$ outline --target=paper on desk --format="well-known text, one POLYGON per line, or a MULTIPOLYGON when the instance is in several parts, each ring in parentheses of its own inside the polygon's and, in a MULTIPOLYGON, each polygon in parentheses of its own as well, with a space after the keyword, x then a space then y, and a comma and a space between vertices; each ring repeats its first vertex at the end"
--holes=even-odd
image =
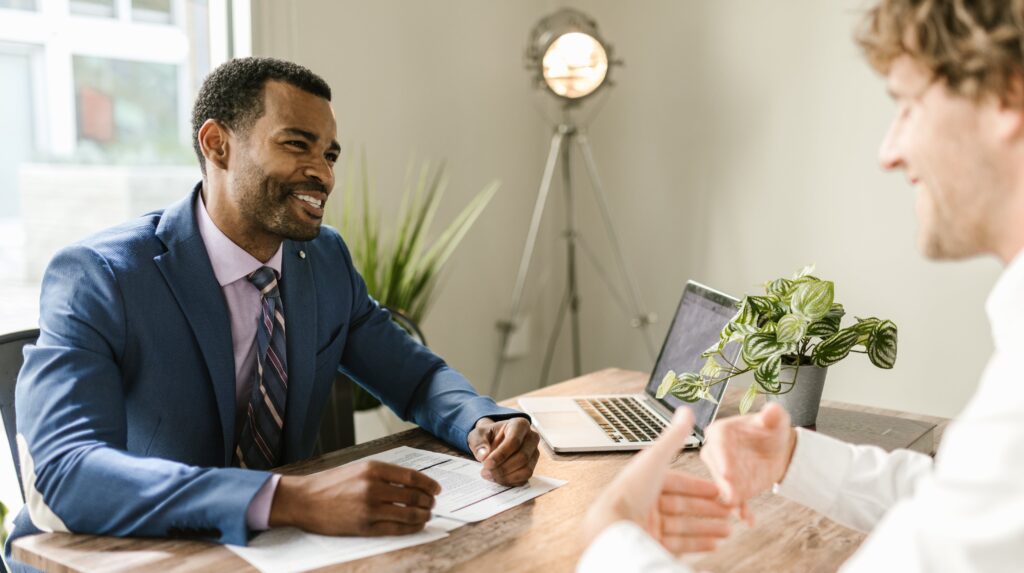
POLYGON ((438 482, 443 490, 437 498, 433 514, 465 522, 476 522, 490 517, 539 496, 565 484, 564 480, 535 476, 525 485, 517 487, 502 486, 481 478, 482 463, 464 458, 403 446, 367 457, 374 459, 418 470, 438 482))
POLYGON ((263 572, 295 573, 346 562, 435 541, 447 537, 449 532, 470 522, 480 521, 568 483, 563 480, 534 476, 527 485, 513 488, 488 482, 479 476, 483 465, 470 460, 404 446, 367 457, 422 471, 440 483, 443 491, 437 498, 433 516, 422 532, 401 536, 377 537, 334 537, 308 533, 295 528, 276 528, 262 533, 254 538, 247 547, 227 546, 235 553, 263 572))
POLYGON ((265 573, 273 572, 295 573, 323 567, 327 565, 347 562, 379 554, 435 541, 447 537, 447 532, 464 524, 447 520, 435 524, 433 520, 420 532, 411 535, 379 537, 337 537, 312 534, 293 527, 274 528, 258 535, 245 547, 229 545, 228 548, 250 563, 254 567, 265 573))

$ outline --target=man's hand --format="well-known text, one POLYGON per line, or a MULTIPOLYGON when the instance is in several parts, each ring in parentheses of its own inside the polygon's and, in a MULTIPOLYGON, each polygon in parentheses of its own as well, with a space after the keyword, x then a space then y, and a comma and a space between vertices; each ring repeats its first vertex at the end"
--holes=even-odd
POLYGON ((782 407, 774 403, 769 403, 757 414, 719 419, 708 428, 706 441, 701 451, 701 458, 709 469, 720 491, 723 502, 735 507, 745 507, 746 502, 784 479, 796 443, 796 433, 790 426, 790 417, 782 407))
POLYGON ((346 535, 375 536, 410 534, 421 530, 430 518, 435 496, 441 492, 440 484, 418 471, 373 460, 368 460, 305 476, 282 476, 275 491, 269 518, 270 527, 291 525, 310 532, 328 535, 346 535))
POLYGON ((622 520, 633 521, 642 527, 668 550, 674 554, 715 549, 718 541, 731 533, 728 518, 732 509, 717 500, 719 493, 714 483, 676 470, 670 470, 669 466, 692 433, 693 415, 688 408, 681 408, 677 413, 672 424, 652 446, 635 457, 596 500, 584 520, 584 532, 588 544, 609 525, 622 520))
POLYGON ((482 477, 503 485, 516 486, 525 484, 533 474, 539 458, 539 436, 526 418, 513 418, 496 422, 488 418, 481 418, 469 435, 467 440, 469 448, 477 460, 483 464, 482 477))

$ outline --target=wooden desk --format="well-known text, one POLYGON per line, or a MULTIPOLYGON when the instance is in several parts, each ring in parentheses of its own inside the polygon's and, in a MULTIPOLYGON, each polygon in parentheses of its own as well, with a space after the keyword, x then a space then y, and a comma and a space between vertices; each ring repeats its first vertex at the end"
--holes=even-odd
MULTIPOLYGON (((544 448, 536 473, 570 481, 567 485, 535 500, 480 523, 463 526, 441 541, 331 567, 329 571, 479 571, 500 569, 504 573, 520 571, 572 571, 584 547, 579 535, 581 520, 589 504, 631 457, 628 453, 557 455, 544 448)), ((753 529, 738 524, 732 537, 713 553, 684 557, 701 571, 834 571, 859 545, 865 537, 781 497, 765 494, 751 501, 758 523, 753 529)), ((253 571, 249 564, 221 546, 202 542, 118 538, 56 533, 26 537, 14 543, 14 558, 47 571, 253 571)), ((945 419, 889 412, 884 410, 827 402, 819 420, 819 431, 838 434, 851 441, 874 444, 877 437, 884 447, 909 447, 930 452, 946 425, 945 419), (872 419, 883 426, 868 432, 849 416, 855 412, 898 417, 872 419)), ((305 474, 319 471, 400 445, 458 454, 422 430, 415 429, 282 468, 283 473, 305 474)), ((647 379, 647 374, 609 369, 529 393, 533 396, 641 391, 647 379)), ((707 472, 695 451, 681 454, 673 466, 707 477, 707 472)), ((727 392, 720 416, 736 415, 741 390, 727 392)))

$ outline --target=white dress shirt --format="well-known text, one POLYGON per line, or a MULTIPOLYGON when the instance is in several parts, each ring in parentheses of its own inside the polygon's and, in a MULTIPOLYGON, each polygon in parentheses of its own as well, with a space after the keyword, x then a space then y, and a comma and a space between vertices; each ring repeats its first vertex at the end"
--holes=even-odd
MULTIPOLYGON (((845 573, 885 571, 1024 571, 1024 369, 1018 361, 1024 357, 1024 251, 1007 267, 985 303, 996 347, 975 394, 957 419, 948 426, 934 462, 929 456, 903 450, 887 453, 876 447, 850 445, 814 432, 800 430, 789 470, 775 492, 821 512, 839 523, 871 534, 840 570, 845 573)), ((606 529, 585 552, 577 568, 580 572, 617 571, 690 571, 631 522, 620 522, 606 529)))

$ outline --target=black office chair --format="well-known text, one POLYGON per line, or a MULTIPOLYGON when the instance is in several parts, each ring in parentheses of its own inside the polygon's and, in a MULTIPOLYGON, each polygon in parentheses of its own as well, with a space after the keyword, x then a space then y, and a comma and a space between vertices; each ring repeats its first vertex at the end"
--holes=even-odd
POLYGON ((24 494, 16 436, 15 384, 23 362, 23 347, 34 342, 38 339, 39 329, 32 329, 0 336, 0 415, 2 419, 18 480, 23 502, 24 494))
MULTIPOLYGON (((314 449, 314 455, 319 455, 351 446, 355 444, 353 387, 355 383, 347 376, 339 371, 336 375, 335 381, 329 394, 316 445, 314 449)), ((384 306, 383 308, 391 313, 393 320, 409 333, 413 340, 425 346, 426 342, 421 330, 413 320, 397 310, 384 306)))

